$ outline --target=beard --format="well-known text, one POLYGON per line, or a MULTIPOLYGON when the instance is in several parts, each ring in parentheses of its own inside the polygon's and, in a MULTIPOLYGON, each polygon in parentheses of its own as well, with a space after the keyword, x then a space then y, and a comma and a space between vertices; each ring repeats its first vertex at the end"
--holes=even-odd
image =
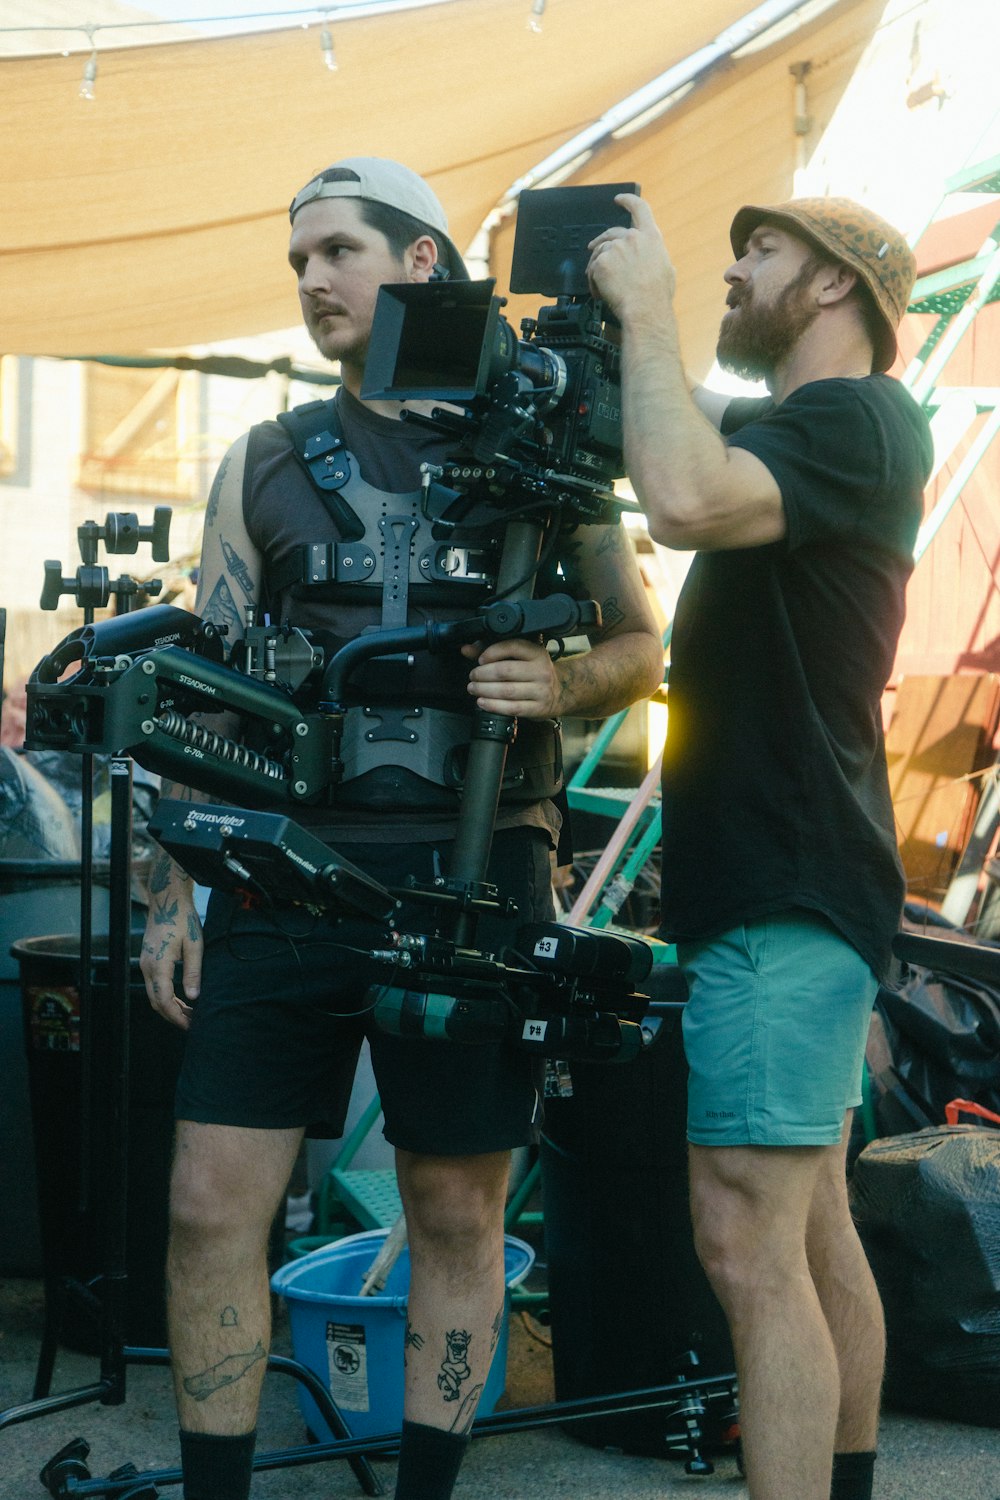
POLYGON ((311 327, 308 331, 313 343, 322 357, 331 362, 363 365, 367 352, 367 340, 356 335, 346 336, 344 331, 328 327, 311 327))
POLYGON ((818 309, 805 303, 802 293, 815 274, 816 265, 806 264, 772 304, 755 303, 752 288, 741 287, 733 304, 739 311, 724 320, 720 329, 716 355, 721 368, 743 379, 752 381, 767 380, 790 355, 799 339, 818 315, 818 309))

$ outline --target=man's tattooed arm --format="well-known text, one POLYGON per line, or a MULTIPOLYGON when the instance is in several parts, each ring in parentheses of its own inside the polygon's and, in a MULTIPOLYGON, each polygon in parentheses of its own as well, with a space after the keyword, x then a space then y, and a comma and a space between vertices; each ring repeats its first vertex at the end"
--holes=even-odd
POLYGON ((578 599, 593 598, 601 606, 601 625, 588 631, 591 650, 561 658, 556 664, 565 713, 600 718, 648 696, 662 683, 663 651, 659 629, 647 596, 632 545, 622 526, 583 526, 562 540, 559 553, 567 591, 578 599))

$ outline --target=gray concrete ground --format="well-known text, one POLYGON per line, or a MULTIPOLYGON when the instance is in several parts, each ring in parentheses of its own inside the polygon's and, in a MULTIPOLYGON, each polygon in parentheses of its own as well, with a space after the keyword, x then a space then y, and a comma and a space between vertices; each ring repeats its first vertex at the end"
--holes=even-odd
MULTIPOLYGON (((455 1500, 531 1500, 563 1496, 579 1500, 660 1500, 675 1495, 694 1500, 743 1500, 747 1492, 730 1457, 721 1458, 712 1477, 688 1477, 678 1461, 601 1452, 574 1439, 565 1429, 552 1428, 476 1440, 457 1485, 455 1500)), ((126 1403, 113 1409, 94 1404, 35 1419, 0 1431, 0 1500, 30 1500, 47 1494, 37 1479, 39 1468, 67 1441, 81 1434, 90 1443, 90 1473, 102 1477, 129 1461, 142 1470, 176 1465, 176 1432, 166 1370, 134 1367, 128 1371, 126 1403)), ((875 1493, 878 1500, 1000 1500, 1000 1431, 888 1413, 884 1419, 875 1493)), ((40 1335, 43 1300, 39 1281, 10 1279, 0 1287, 0 1410, 30 1398, 40 1335)), ((362 1494, 351 1470, 342 1460, 260 1474, 254 1480, 253 1500, 329 1500, 362 1494)), ((551 1356, 516 1313, 512 1321, 505 1405, 525 1406, 552 1399, 551 1356)), ((292 1380, 271 1375, 266 1387, 260 1429, 261 1449, 298 1445, 306 1440, 292 1380)), ((97 1373, 94 1359, 61 1351, 52 1390, 66 1391, 94 1382, 97 1373)), ((389 1496, 393 1491, 394 1463, 381 1459, 374 1465, 389 1496)), ((287 1325, 279 1312, 275 1341, 276 1352, 291 1353, 287 1325)), ((170 1487, 163 1496, 179 1495, 179 1487, 170 1487)))

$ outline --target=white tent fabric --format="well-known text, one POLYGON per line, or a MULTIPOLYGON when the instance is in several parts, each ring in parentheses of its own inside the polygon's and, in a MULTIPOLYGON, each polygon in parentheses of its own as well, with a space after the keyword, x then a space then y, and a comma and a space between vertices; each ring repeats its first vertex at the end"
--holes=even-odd
MULTIPOLYGON (((5 187, 0 229, 0 352, 39 355, 127 354, 204 345, 293 325, 299 318, 293 280, 285 265, 288 200, 311 174, 341 155, 368 154, 398 157, 426 176, 447 206, 454 240, 464 247, 512 183, 620 100, 707 43, 752 8, 751 0, 700 0, 695 7, 658 0, 549 0, 541 34, 528 30, 528 0, 457 0, 434 8, 353 19, 334 26, 339 71, 323 67, 318 25, 230 38, 101 51, 94 100, 80 99, 81 56, 0 56, 0 162, 5 187)), ((718 323, 729 219, 741 201, 775 201, 791 196, 797 149, 792 63, 810 60, 812 143, 817 142, 880 18, 886 0, 840 0, 813 22, 776 44, 719 69, 658 121, 597 153, 571 181, 636 180, 657 214, 679 267, 682 323, 689 335, 688 362, 705 364, 718 323)), ((506 285, 510 230, 496 237, 496 275, 506 285)))

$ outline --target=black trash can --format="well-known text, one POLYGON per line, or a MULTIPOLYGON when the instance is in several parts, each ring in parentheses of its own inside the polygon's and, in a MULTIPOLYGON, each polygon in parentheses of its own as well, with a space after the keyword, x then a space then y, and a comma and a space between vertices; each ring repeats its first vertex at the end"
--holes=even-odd
MULTIPOLYGON (((13 942, 66 929, 79 929, 81 868, 78 860, 0 858, 0 1055, 3 1059, 3 1086, 0 1090, 0 1140, 5 1144, 0 1156, 0 1275, 34 1276, 42 1274, 42 1252, 38 1217, 26 1056, 22 1041, 22 1004, 18 962, 11 950, 13 942)), ((107 932, 108 916, 107 864, 95 863, 92 893, 92 927, 97 932, 107 932)))
MULTIPOLYGON (((79 938, 75 935, 35 937, 14 943, 12 950, 20 966, 24 1041, 30 1098, 43 1263, 48 1295, 63 1280, 85 1284, 105 1268, 106 1194, 114 1149, 103 1108, 116 1084, 108 1072, 108 1029, 117 1023, 110 1002, 106 937, 94 938, 91 1002, 93 1107, 85 1120, 81 1034, 79 938)), ((133 933, 129 997, 130 1068, 127 1119, 128 1151, 125 1338, 131 1344, 160 1346, 166 1343, 163 1273, 167 1230, 168 1185, 173 1137, 173 1098, 184 1042, 183 1033, 164 1022, 151 1010, 138 966, 141 935, 133 933)), ((70 1296, 65 1301, 60 1342, 88 1354, 99 1352, 99 1315, 85 1298, 70 1296)))
MULTIPOLYGON (((668 1384, 680 1377, 727 1375, 734 1367, 726 1319, 695 1255, 688 1202, 686 1126, 686 1069, 678 1009, 658 1023, 655 1042, 636 1059, 622 1064, 572 1063, 573 1097, 547 1101, 541 1157, 555 1392, 560 1401, 668 1384), (690 1350, 698 1359, 697 1370, 685 1359, 690 1350)), ((571 1422, 566 1430, 589 1444, 667 1458, 686 1428, 666 1407, 571 1422)), ((734 1412, 727 1387, 719 1387, 700 1422, 706 1449, 728 1447, 734 1412)), ((684 998, 683 980, 677 970, 656 976, 664 998, 684 998)))

